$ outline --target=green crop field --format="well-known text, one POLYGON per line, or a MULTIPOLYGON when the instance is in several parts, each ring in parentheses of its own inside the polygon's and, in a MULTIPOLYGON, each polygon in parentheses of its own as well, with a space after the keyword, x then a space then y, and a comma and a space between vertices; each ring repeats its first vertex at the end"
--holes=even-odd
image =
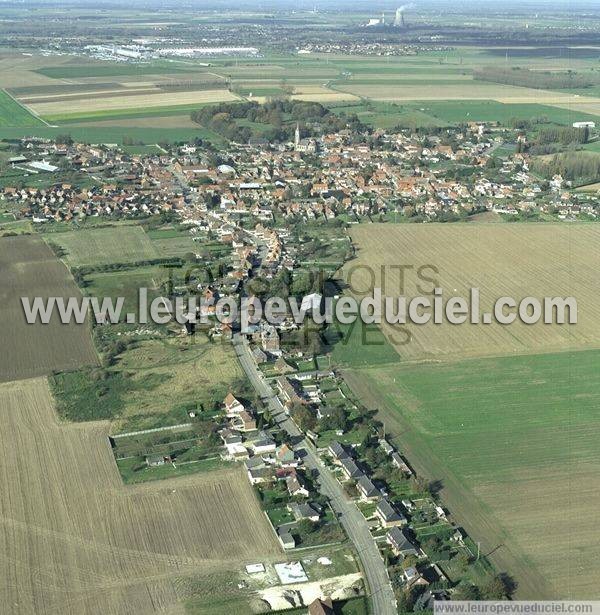
POLYGON ((600 572, 600 546, 588 540, 597 530, 600 493, 594 486, 600 469, 600 417, 597 410, 600 403, 600 350, 577 352, 461 361, 434 365, 381 365, 347 372, 350 384, 371 407, 379 408, 388 430, 417 468, 432 479, 441 481, 449 508, 477 539, 483 539, 482 549, 493 554, 497 565, 517 576, 523 597, 594 597, 600 572))
MULTIPOLYGON (((201 107, 212 104, 213 103, 198 102, 198 103, 178 105, 165 105, 160 107, 113 109, 106 109, 92 112, 88 111, 62 113, 54 115, 47 115, 49 120, 63 124, 77 124, 87 122, 124 119, 130 119, 150 117, 161 118, 159 117, 178 115, 188 115, 193 111, 201 107)), ((161 125, 157 123, 157 128, 161 125)))
POLYGON ((414 103, 415 107, 425 113, 441 120, 453 123, 457 123, 469 121, 497 121, 504 124, 513 118, 526 119, 545 116, 549 121, 559 124, 570 125, 575 121, 597 121, 597 116, 552 106, 533 103, 511 104, 494 101, 465 100, 463 101, 427 101, 414 103))
POLYGON ((421 111, 413 104, 402 104, 371 101, 363 101, 358 103, 340 104, 331 106, 332 111, 349 115, 356 114, 363 123, 377 128, 388 129, 398 127, 414 128, 436 126, 445 126, 451 123, 443 119, 439 119, 421 111))
POLYGON ((197 137, 209 140, 214 143, 220 143, 224 140, 214 133, 199 126, 195 128, 178 127, 160 128, 160 118, 156 118, 158 127, 140 127, 93 125, 78 126, 72 125, 66 125, 58 127, 50 127, 42 125, 30 128, 20 127, 0 127, 0 139, 19 139, 25 136, 36 136, 44 138, 54 138, 58 135, 68 134, 75 140, 86 143, 112 143, 121 144, 129 139, 146 144, 181 142, 186 142, 197 137))
POLYGON ((147 260, 157 258, 157 254, 152 244, 141 227, 130 225, 123 225, 89 230, 79 230, 53 234, 49 236, 49 241, 59 245, 66 251, 64 257, 69 266, 98 265, 112 263, 126 263, 147 260))
POLYGON ((356 114, 364 123, 380 128, 434 126, 452 125, 470 121, 495 122, 506 124, 513 119, 528 119, 544 117, 554 124, 570 125, 575 121, 597 121, 597 116, 584 112, 534 103, 511 104, 494 101, 466 100, 464 101, 433 101, 399 102, 364 101, 353 103, 332 105, 331 109, 337 113, 356 114))
POLYGON ((92 273, 86 277, 86 294, 100 298, 107 297, 124 297, 123 311, 128 312, 137 312, 139 297, 139 288, 146 288, 148 292, 148 300, 151 301, 160 294, 161 284, 168 280, 169 270, 160 266, 148 266, 116 271, 92 273))
POLYGON ((14 100, 5 90, 0 90, 0 128, 7 127, 18 127, 43 126, 42 122, 14 100))

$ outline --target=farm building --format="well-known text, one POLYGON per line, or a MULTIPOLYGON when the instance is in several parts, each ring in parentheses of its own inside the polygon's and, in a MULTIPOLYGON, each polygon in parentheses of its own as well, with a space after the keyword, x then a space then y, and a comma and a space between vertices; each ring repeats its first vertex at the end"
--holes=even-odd
POLYGON ((291 549, 295 548, 296 544, 293 536, 290 531, 289 527, 281 527, 277 529, 277 535, 279 540, 281 544, 284 549, 291 549))

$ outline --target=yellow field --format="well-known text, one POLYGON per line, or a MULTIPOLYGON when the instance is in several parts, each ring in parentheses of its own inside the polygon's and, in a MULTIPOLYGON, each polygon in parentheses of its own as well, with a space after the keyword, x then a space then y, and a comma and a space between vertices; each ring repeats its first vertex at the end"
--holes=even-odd
POLYGON ((55 115, 63 113, 68 109, 69 113, 80 113, 135 108, 139 109, 201 103, 214 103, 238 100, 237 96, 225 89, 208 90, 173 92, 161 92, 129 96, 117 96, 109 98, 96 98, 80 99, 69 102, 67 107, 63 101, 50 102, 28 105, 31 110, 39 115, 55 115))
MULTIPOLYGON (((600 228, 588 225, 534 224, 483 225, 362 225, 353 227, 352 236, 358 247, 358 260, 350 262, 345 269, 346 273, 358 265, 365 265, 373 269, 374 286, 382 286, 381 266, 387 266, 385 295, 392 297, 405 293, 408 297, 419 295, 418 284, 429 293, 434 284, 420 281, 415 272, 420 266, 433 265, 440 273, 435 275, 430 268, 423 272, 426 276, 435 278, 446 299, 452 296, 469 297, 471 287, 479 287, 481 295, 481 312, 491 312, 494 303, 499 297, 512 296, 518 301, 524 297, 575 296, 578 303, 578 324, 558 326, 540 323, 529 325, 517 322, 510 325, 492 324, 466 324, 383 325, 383 329, 402 358, 411 359, 491 356, 552 351, 600 346, 600 305, 597 300, 600 290, 600 278, 596 275, 600 264, 600 228), (405 274, 405 289, 400 288, 398 272, 388 268, 399 265, 409 265, 414 268, 405 274), (408 342, 406 332, 412 336, 408 342)), ((361 290, 370 286, 371 278, 367 269, 359 269, 352 276, 352 283, 361 290)))
POLYGON ((565 104, 555 104, 555 106, 568 109, 574 112, 582 112, 600 116, 600 100, 596 98, 580 97, 574 100, 574 102, 565 104))
MULTIPOLYGON (((572 94, 524 88, 500 84, 494 84, 474 81, 467 84, 460 80, 454 85, 437 85, 433 83, 424 83, 423 85, 381 84, 354 84, 350 81, 346 83, 336 85, 336 89, 360 96, 371 98, 375 100, 469 100, 496 100, 503 103, 532 103, 562 105, 581 102, 582 98, 572 94)), ((600 104, 600 98, 589 97, 585 99, 588 103, 600 104)))
POLYGON ((295 86, 295 93, 291 98, 295 100, 320 102, 322 103, 349 100, 357 100, 358 97, 349 93, 332 90, 324 86, 312 85, 303 85, 295 86))
POLYGON ((57 423, 53 402, 45 378, 0 385, 0 409, 2 424, 0 455, 0 528, 4 553, 0 561, 0 599, 7 610, 22 615, 66 615, 182 613, 181 602, 199 591, 224 592, 223 576, 250 561, 269 561, 281 555, 278 544, 241 470, 222 471, 133 487, 123 487, 107 440, 108 424, 102 423, 67 425, 57 423))

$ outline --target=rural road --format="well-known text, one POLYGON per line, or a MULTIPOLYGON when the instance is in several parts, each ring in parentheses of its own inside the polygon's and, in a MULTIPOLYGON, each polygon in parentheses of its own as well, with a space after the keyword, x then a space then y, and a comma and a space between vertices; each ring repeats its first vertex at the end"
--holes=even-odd
POLYGON ((272 415, 280 426, 294 439, 296 449, 303 448, 305 452, 304 463, 308 469, 318 471, 321 492, 329 498, 332 507, 356 549, 361 562, 372 602, 372 610, 375 615, 397 615, 395 597, 390 582, 386 567, 364 517, 355 504, 346 497, 340 484, 327 466, 322 462, 313 445, 304 438, 302 433, 291 419, 284 413, 284 408, 279 399, 273 392, 256 366, 250 352, 247 340, 236 333, 233 340, 234 347, 243 369, 255 390, 264 402, 268 404, 272 415))

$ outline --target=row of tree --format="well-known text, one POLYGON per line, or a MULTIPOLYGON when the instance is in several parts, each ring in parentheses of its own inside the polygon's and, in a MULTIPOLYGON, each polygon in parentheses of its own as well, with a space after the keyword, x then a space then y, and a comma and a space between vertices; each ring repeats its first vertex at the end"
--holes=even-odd
POLYGON ((561 175, 564 179, 577 182, 586 181, 592 181, 600 177, 600 156, 587 152, 565 152, 554 155, 550 160, 534 160, 532 164, 533 171, 549 180, 555 175, 561 175))
POLYGON ((496 67, 484 67, 473 70, 474 79, 516 86, 540 89, 559 89, 588 88, 600 84, 600 77, 590 74, 582 74, 569 70, 564 72, 535 71, 517 67, 510 68, 496 67))

